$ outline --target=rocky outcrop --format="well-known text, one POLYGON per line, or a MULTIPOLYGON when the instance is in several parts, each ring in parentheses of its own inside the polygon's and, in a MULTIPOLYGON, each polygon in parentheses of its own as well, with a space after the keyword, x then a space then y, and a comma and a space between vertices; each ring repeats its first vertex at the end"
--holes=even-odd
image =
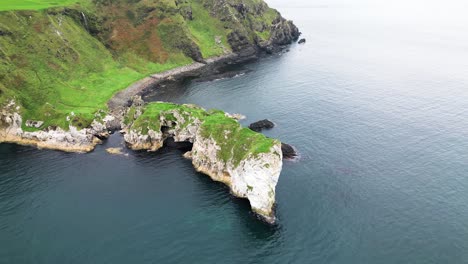
POLYGON ((306 43, 306 39, 303 38, 299 40, 298 43, 299 44, 305 44, 306 43))
MULTIPOLYGON (((252 210, 269 223, 275 223, 275 214, 274 210, 275 202, 275 191, 282 168, 282 161, 281 148, 279 143, 275 143, 268 152, 255 155, 250 153, 238 163, 230 159, 226 161, 219 158, 219 151, 221 147, 218 145, 217 141, 210 137, 204 137, 199 130, 196 136, 192 151, 186 155, 192 159, 192 162, 196 170, 209 176, 214 180, 225 184, 230 187, 231 193, 237 197, 249 199, 252 210)), ((234 151, 242 151, 240 148, 234 151)), ((227 130, 226 134, 230 133, 227 130)))
POLYGON ((113 155, 126 155, 123 151, 123 149, 121 148, 108 148, 107 147, 106 152, 113 155))
POLYGON ((224 22, 224 26, 230 30, 228 37, 228 42, 234 52, 243 54, 256 53, 256 50, 263 50, 269 53, 280 51, 283 47, 296 41, 300 37, 300 32, 293 22, 282 17, 280 13, 273 9, 269 8, 265 2, 261 1, 248 1, 226 0, 220 1, 208 0, 204 2, 204 7, 209 9, 212 15, 224 22))
MULTIPOLYGON (((31 145, 39 148, 60 150, 70 152, 89 152, 93 150, 95 146, 101 142, 99 138, 103 138, 108 136, 108 132, 104 120, 103 123, 94 121, 89 128, 81 129, 80 130, 70 124, 68 132, 60 128, 49 128, 32 132, 22 130, 23 121, 20 112, 21 108, 12 100, 0 111, 0 142, 15 143, 23 145, 31 145)), ((29 122, 31 128, 40 123, 37 122, 29 122)), ((106 117, 107 120, 112 120, 112 117, 106 117)))
POLYGON ((284 143, 281 144, 281 149, 283 156, 284 159, 295 159, 298 155, 295 149, 295 148, 288 144, 284 143))
POLYGON ((249 125, 249 128, 254 131, 259 132, 260 132, 264 129, 269 129, 274 128, 275 124, 269 120, 268 119, 264 119, 253 123, 249 125))
POLYGON ((249 129, 241 127, 237 120, 230 115, 218 110, 207 111, 195 105, 179 105, 168 103, 159 102, 149 104, 145 106, 133 106, 129 108, 123 123, 124 128, 123 132, 126 143, 131 149, 140 150, 156 151, 166 143, 172 144, 179 142, 183 143, 186 147, 190 146, 191 150, 184 155, 191 160, 196 170, 210 176, 213 180, 221 182, 229 186, 232 194, 238 197, 248 199, 254 212, 270 223, 275 223, 274 207, 275 203, 275 190, 282 167, 281 142, 266 137, 249 129))
POLYGON ((292 21, 287 20, 280 16, 273 22, 271 30, 270 37, 267 41, 259 42, 258 45, 264 50, 268 53, 272 53, 281 51, 285 46, 290 44, 298 40, 298 39, 301 34, 299 30, 292 21))
MULTIPOLYGON (((265 119, 253 123, 249 125, 249 128, 254 131, 259 132, 260 132, 264 129, 270 129, 275 127, 275 124, 271 121, 267 119, 265 119)), ((281 149, 282 155, 284 159, 295 159, 298 155, 296 149, 292 146, 288 144, 282 142, 281 145, 281 149)))

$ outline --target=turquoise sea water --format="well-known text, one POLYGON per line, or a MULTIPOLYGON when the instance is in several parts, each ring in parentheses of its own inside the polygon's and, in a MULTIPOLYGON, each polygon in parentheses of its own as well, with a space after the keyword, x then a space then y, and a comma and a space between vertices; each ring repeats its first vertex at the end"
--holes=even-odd
POLYGON ((209 82, 194 82, 175 89, 160 89, 147 99, 199 104, 208 108, 216 108, 247 115, 244 124, 265 118, 273 120, 278 126, 267 133, 297 147, 302 157, 298 162, 286 162, 277 189, 278 226, 271 227, 259 222, 250 212, 248 202, 230 196, 227 188, 194 171, 178 150, 165 149, 157 153, 140 153, 128 152, 129 156, 111 156, 104 151, 106 147, 121 146, 122 138, 117 134, 91 154, 70 154, 5 144, 0 145, 0 263, 344 263, 468 263, 468 47, 468 24, 460 7, 440 8, 435 5, 394 5, 322 3, 304 5, 302 1, 292 1, 289 6, 278 0, 270 3, 296 22, 307 39, 307 45, 293 45, 287 53, 242 66, 250 72, 237 77, 209 82))

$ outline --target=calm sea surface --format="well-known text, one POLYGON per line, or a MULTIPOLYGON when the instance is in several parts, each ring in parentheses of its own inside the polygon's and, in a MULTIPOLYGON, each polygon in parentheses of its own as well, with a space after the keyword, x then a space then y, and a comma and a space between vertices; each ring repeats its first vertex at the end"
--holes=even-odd
POLYGON ((244 124, 265 118, 273 120, 278 126, 267 133, 297 147, 302 155, 300 161, 285 163, 277 190, 278 226, 270 227, 258 221, 250 212, 248 202, 230 196, 227 188, 196 172, 178 149, 165 149, 157 153, 140 153, 128 152, 129 156, 110 156, 104 148, 123 145, 121 135, 115 135, 91 154, 69 154, 4 144, 0 145, 0 263, 312 263, 390 263, 468 263, 468 22, 457 5, 452 13, 438 7, 396 5, 387 7, 367 4, 340 4, 292 5, 287 8, 279 1, 273 1, 286 16, 296 22, 307 39, 307 45, 293 45, 288 53, 243 66, 249 72, 238 77, 208 82, 194 82, 176 89, 160 89, 149 99, 199 104, 207 108, 217 108, 248 116, 244 124))

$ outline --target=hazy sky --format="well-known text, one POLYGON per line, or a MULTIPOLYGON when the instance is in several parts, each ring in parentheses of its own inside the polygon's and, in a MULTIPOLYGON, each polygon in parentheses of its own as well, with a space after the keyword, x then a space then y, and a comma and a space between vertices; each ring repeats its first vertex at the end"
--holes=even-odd
POLYGON ((450 6, 455 7, 461 7, 468 8, 468 1, 464 0, 266 0, 271 6, 276 7, 305 7, 324 6, 329 5, 338 6, 361 5, 386 6, 393 6, 395 7, 400 6, 417 7, 430 6, 437 7, 435 6, 448 7, 450 6))
POLYGON ((398 16, 420 20, 448 20, 467 21, 468 13, 468 0, 265 0, 272 8, 283 9, 293 7, 323 8, 328 7, 338 8, 357 7, 363 10, 368 10, 369 13, 374 13, 377 15, 386 15, 390 12, 393 17, 398 16))

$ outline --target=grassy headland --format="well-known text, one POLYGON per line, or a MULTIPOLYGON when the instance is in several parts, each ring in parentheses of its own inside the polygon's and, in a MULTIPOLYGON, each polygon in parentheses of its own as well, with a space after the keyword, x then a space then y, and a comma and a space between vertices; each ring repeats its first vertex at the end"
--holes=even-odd
MULTIPOLYGON (((24 120, 40 120, 45 122, 39 129, 56 126, 68 129, 69 124, 82 128, 90 124, 98 111, 107 109, 106 103, 115 93, 147 75, 160 72, 235 50, 237 38, 252 44, 269 38, 272 22, 279 14, 260 0, 249 0, 243 1, 231 0, 222 7, 213 0, 37 0, 3 0, 0 4, 0 107, 13 98, 21 105, 20 113, 24 120)), ((35 129, 23 127, 27 130, 35 129)))
POLYGON ((218 110, 211 110, 207 111, 195 105, 180 105, 171 103, 157 102, 145 106, 141 115, 136 118, 134 108, 130 108, 125 118, 126 122, 130 129, 146 135, 150 129, 157 132, 162 130, 161 120, 172 121, 174 128, 177 124, 180 130, 196 122, 200 122, 201 135, 205 138, 212 138, 220 148, 217 154, 218 158, 226 162, 231 161, 236 166, 250 155, 256 155, 270 152, 272 147, 279 142, 278 141, 267 137, 260 133, 257 133, 247 128, 243 128, 237 121, 230 117, 226 116, 225 112, 218 110), (176 112, 180 119, 178 120, 174 114, 176 112))

